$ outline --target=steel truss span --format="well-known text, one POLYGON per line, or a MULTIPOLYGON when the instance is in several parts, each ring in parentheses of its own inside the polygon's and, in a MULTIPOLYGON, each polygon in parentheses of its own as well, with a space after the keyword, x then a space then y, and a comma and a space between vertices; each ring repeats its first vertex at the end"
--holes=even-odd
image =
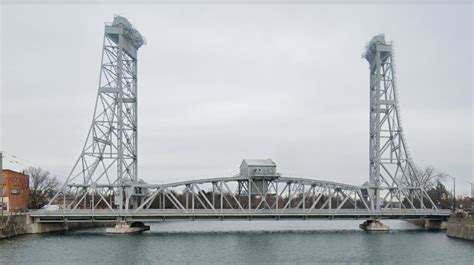
POLYGON ((160 185, 134 184, 125 187, 133 189, 141 189, 145 196, 141 204, 135 209, 120 210, 112 207, 114 185, 70 185, 83 196, 71 196, 71 198, 81 197, 81 201, 72 200, 60 211, 56 212, 40 211, 31 213, 32 217, 38 217, 40 222, 112 221, 128 220, 126 221, 178 219, 234 219, 238 218, 253 219, 265 218, 277 220, 283 218, 303 219, 320 218, 420 218, 445 219, 449 214, 449 210, 425 209, 415 207, 406 200, 399 200, 397 196, 390 197, 380 209, 371 209, 367 188, 339 183, 302 178, 293 178, 285 177, 254 179, 236 176, 235 177, 195 180, 160 185))
POLYGON ((386 43, 383 35, 375 36, 368 45, 364 56, 370 64, 370 122, 369 181, 366 185, 360 186, 303 178, 291 178, 277 174, 261 177, 267 174, 250 176, 242 173, 233 177, 185 181, 158 185, 148 184, 138 179, 137 162, 138 158, 137 145, 138 118, 137 109, 137 52, 144 42, 143 36, 124 18, 117 15, 112 23, 105 26, 99 87, 92 123, 82 151, 62 188, 48 204, 62 204, 62 210, 50 211, 46 208, 30 214, 44 222, 85 221, 99 221, 156 220, 170 218, 245 218, 249 219, 260 218, 417 218, 424 217, 444 219, 449 215, 449 211, 438 209, 426 192, 418 177, 418 173, 407 151, 407 146, 401 125, 397 90, 395 85, 392 46, 386 43))

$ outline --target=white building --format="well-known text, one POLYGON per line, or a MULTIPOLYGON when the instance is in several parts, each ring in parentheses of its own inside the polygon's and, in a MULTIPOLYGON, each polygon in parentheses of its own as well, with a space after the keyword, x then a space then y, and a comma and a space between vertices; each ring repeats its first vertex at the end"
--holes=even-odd
POLYGON ((278 175, 276 170, 276 166, 275 162, 270 159, 244 159, 240 166, 240 175, 250 178, 258 178, 277 177, 278 175))

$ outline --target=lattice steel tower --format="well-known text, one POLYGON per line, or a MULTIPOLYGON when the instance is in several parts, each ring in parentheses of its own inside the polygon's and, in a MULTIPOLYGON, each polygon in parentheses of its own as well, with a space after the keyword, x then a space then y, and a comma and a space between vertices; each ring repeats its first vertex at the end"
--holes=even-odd
POLYGON ((407 145, 401 124, 398 94, 395 80, 392 44, 386 43, 384 35, 378 35, 373 37, 366 48, 364 56, 370 64, 370 130, 369 139, 369 193, 372 209, 381 209, 388 197, 394 197, 400 202, 405 201, 408 206, 414 208, 425 208, 427 202, 431 207, 435 207, 419 180, 419 174, 407 150, 407 145))
POLYGON ((133 208, 139 201, 135 199, 141 195, 126 186, 138 182, 137 161, 138 157, 137 150, 137 125, 138 121, 137 108, 137 51, 144 43, 144 39, 125 17, 115 16, 113 22, 105 25, 99 85, 94 114, 89 132, 81 154, 70 173, 63 189, 64 201, 66 196, 65 191, 66 187, 76 187, 75 192, 69 191, 68 195, 72 202, 68 202, 68 207, 73 208, 84 205, 87 209, 97 202, 87 201, 87 195, 97 191, 97 187, 108 187, 103 193, 99 193, 101 200, 110 205, 116 203, 115 208, 124 209, 133 208), (114 198, 114 202, 105 198, 108 191, 108 198, 114 198))

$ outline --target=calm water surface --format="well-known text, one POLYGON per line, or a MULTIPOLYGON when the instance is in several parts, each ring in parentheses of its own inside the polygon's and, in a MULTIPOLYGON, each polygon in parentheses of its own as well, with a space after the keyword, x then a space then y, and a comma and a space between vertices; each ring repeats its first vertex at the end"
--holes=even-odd
POLYGON ((448 238, 444 232, 428 232, 419 229, 415 226, 401 221, 386 221, 392 229, 389 233, 367 233, 358 229, 358 225, 361 221, 240 221, 197 221, 195 222, 169 222, 152 224, 150 232, 130 235, 104 235, 105 229, 96 229, 41 235, 27 235, 0 241, 0 264, 191 264, 301 264, 334 263, 345 264, 349 263, 362 264, 370 263, 375 264, 474 264, 474 242, 448 238))

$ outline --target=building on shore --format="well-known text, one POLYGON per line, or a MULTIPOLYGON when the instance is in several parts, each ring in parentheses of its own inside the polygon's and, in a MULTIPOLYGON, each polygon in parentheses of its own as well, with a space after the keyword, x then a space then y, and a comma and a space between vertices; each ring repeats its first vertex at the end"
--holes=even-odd
POLYGON ((4 179, 0 178, 0 211, 3 206, 3 211, 14 212, 23 211, 28 209, 29 193, 29 176, 22 173, 7 169, 2 171, 3 178, 4 179))

